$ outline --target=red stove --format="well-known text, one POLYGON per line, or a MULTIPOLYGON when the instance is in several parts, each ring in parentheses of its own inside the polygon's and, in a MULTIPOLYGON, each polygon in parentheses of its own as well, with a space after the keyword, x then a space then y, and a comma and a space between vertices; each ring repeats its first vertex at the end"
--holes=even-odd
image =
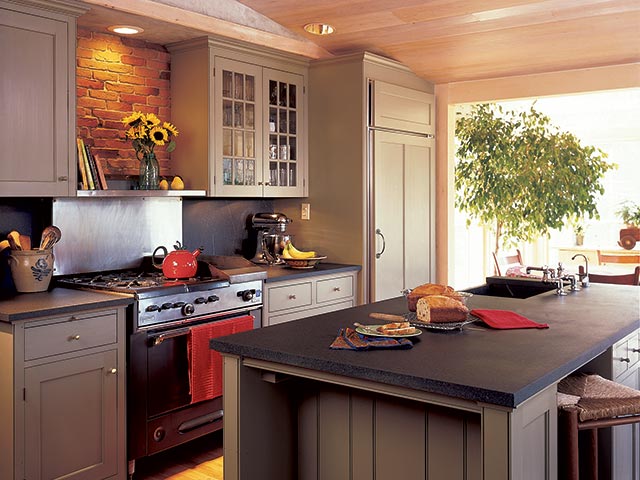
POLYGON ((92 289, 131 295, 136 299, 128 317, 127 386, 127 419, 129 474, 133 476, 136 460, 173 447, 222 428, 223 424, 221 364, 218 353, 208 351, 208 339, 261 326, 262 282, 266 275, 265 271, 241 257, 214 257, 200 256, 196 276, 188 279, 173 279, 164 277, 160 271, 152 269, 150 258, 143 259, 140 269, 68 276, 55 279, 62 287, 92 289))

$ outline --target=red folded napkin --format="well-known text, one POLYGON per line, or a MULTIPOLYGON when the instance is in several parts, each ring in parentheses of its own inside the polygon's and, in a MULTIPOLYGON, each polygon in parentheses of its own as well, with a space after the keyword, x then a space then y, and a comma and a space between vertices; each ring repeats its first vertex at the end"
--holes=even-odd
POLYGON ((474 309, 469 313, 481 319, 484 323, 493 328, 498 329, 541 328, 549 328, 548 324, 542 324, 533 321, 512 311, 496 310, 474 309))

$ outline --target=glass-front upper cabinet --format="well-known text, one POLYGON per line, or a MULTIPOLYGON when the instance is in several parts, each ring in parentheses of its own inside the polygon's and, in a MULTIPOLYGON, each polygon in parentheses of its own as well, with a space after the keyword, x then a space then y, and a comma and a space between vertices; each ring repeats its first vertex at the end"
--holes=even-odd
POLYGON ((266 145, 264 168, 265 192, 267 196, 299 196, 303 194, 303 184, 304 162, 302 145, 303 99, 303 80, 301 75, 293 74, 264 68, 263 77, 264 98, 266 106, 267 118, 265 124, 264 136, 267 140, 266 145))
POLYGON ((262 196, 269 197, 302 196, 304 191, 302 160, 300 154, 303 80, 301 75, 279 71, 218 57, 216 61, 215 98, 216 108, 216 196, 262 196))
POLYGON ((262 68, 249 64, 219 58, 216 63, 217 71, 215 85, 216 93, 215 97, 217 146, 216 151, 216 194, 221 195, 244 196, 259 196, 263 195, 262 162, 262 122, 262 68))

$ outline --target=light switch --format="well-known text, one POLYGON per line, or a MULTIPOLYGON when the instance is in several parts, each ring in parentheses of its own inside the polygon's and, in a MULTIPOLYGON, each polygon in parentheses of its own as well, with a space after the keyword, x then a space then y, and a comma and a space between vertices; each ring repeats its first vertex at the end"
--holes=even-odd
POLYGON ((301 206, 301 220, 310 220, 310 204, 308 203, 302 203, 301 206))

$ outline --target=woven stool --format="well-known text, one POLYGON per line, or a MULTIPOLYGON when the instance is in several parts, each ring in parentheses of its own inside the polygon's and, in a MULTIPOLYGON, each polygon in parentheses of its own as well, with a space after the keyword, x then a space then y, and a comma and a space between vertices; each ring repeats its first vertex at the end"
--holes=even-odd
POLYGON ((578 480, 581 462, 586 467, 582 478, 598 479, 598 428, 636 423, 640 422, 640 391, 595 375, 578 374, 567 377, 558 384, 558 429, 559 433, 558 450, 559 480, 578 480), (578 446, 578 431, 589 431, 587 449, 580 452, 578 446), (579 452, 584 455, 581 460, 579 452))

